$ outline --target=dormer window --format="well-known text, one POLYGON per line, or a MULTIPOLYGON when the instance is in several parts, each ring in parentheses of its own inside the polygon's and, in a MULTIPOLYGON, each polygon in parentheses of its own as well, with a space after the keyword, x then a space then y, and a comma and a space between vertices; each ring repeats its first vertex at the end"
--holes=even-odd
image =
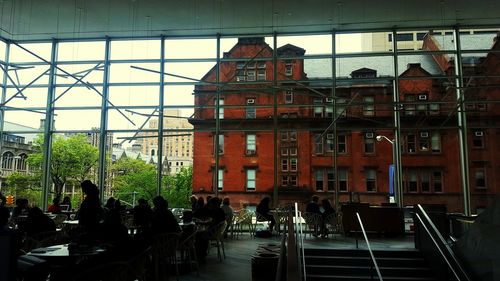
POLYGON ((293 74, 293 61, 291 60, 286 60, 285 63, 285 75, 288 76, 292 76, 293 74))

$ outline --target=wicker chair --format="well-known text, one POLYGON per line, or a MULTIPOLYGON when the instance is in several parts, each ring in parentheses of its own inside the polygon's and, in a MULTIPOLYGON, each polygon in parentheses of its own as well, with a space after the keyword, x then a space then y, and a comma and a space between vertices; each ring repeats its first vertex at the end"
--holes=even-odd
POLYGON ((253 231, 252 232, 254 236, 255 237, 258 225, 261 224, 265 225, 266 228, 269 228, 270 223, 269 219, 260 214, 261 213, 255 212, 255 222, 253 227, 253 231))
POLYGON ((322 222, 322 217, 319 213, 303 212, 303 217, 307 226, 310 235, 317 237, 321 228, 322 222))
POLYGON ((209 239, 209 246, 214 244, 217 248, 217 254, 220 262, 221 261, 223 257, 225 259, 224 238, 224 232, 227 225, 227 221, 223 221, 212 227, 207 230, 207 232, 209 239), (221 248, 222 250, 222 256, 221 253, 221 248))
POLYGON ((195 230, 194 232, 182 241, 179 242, 177 250, 178 249, 179 251, 181 260, 185 260, 187 257, 187 262, 189 263, 190 269, 191 271, 192 269, 193 262, 196 266, 197 275, 199 276, 199 264, 196 252, 195 244, 197 232, 195 230))
POLYGON ((176 233, 163 233, 155 236, 152 247, 152 257, 154 266, 155 276, 156 281, 163 280, 160 277, 160 266, 165 266, 161 268, 165 268, 170 269, 171 266, 175 266, 175 270, 177 281, 179 278, 179 273, 177 259, 177 251, 180 234, 176 233))
POLYGON ((132 281, 147 281, 147 268, 150 261, 151 247, 147 247, 147 248, 133 257, 126 262, 130 265, 129 266, 127 274, 127 280, 132 281))
POLYGON ((253 213, 251 212, 246 209, 242 209, 234 218, 233 221, 233 225, 231 235, 231 237, 238 237, 239 235, 244 233, 245 229, 244 230, 246 224, 249 233, 252 233, 253 229, 253 225, 252 221, 253 213))
POLYGON ((68 218, 69 217, 65 214, 58 214, 53 218, 52 219, 55 224, 57 229, 62 229, 64 226, 63 222, 67 220, 68 218))
POLYGON ((335 233, 339 234, 344 235, 344 233, 342 225, 342 213, 340 212, 336 212, 338 213, 334 213, 327 216, 324 221, 325 225, 325 234, 327 237, 329 233, 335 234, 335 233))

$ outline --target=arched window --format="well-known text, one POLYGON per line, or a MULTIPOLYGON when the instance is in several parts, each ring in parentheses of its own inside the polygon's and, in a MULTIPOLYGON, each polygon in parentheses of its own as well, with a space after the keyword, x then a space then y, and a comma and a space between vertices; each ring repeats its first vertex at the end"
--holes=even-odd
POLYGON ((12 170, 13 166, 13 162, 14 156, 12 152, 6 151, 2 156, 2 169, 7 170, 12 170))
POLYGON ((16 165, 16 169, 19 171, 26 171, 27 169, 27 155, 25 154, 20 154, 20 155, 16 157, 17 162, 16 165))

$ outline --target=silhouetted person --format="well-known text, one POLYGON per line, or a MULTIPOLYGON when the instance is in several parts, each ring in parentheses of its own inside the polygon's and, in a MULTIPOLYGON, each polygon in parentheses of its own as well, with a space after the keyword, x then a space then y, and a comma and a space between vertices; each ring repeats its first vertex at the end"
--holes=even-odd
POLYGON ((100 227, 99 238, 100 241, 111 245, 117 247, 124 247, 128 241, 128 230, 126 226, 122 222, 120 213, 117 209, 112 209, 107 212, 105 216, 104 220, 100 227))
POLYGON ((327 236, 326 223, 325 219, 330 215, 333 214, 335 214, 335 210, 328 199, 323 199, 321 202, 322 208, 323 206, 322 220, 321 232, 323 236, 327 236))
POLYGON ((191 210, 194 212, 196 210, 197 206, 197 202, 198 198, 194 195, 193 194, 190 198, 191 210))
MULTIPOLYGON (((193 210, 193 217, 199 219, 205 219, 209 217, 208 208, 206 204, 205 203, 204 198, 200 196, 199 198, 198 196, 197 206, 195 210, 193 210)), ((208 201, 207 202, 208 204, 208 201)))
POLYGON ((180 232, 181 230, 179 225, 175 217, 172 213, 168 208, 168 202, 161 196, 156 196, 153 200, 153 205, 154 205, 151 225, 151 229, 154 234, 165 233, 180 232))
POLYGON ((63 199, 63 200, 60 205, 66 205, 68 206, 67 210, 70 211, 72 210, 72 206, 71 199, 69 196, 65 196, 63 199))
POLYGON ((230 205, 230 199, 229 197, 225 197, 223 200, 221 208, 224 212, 225 214, 225 218, 228 224, 224 233, 224 236, 227 237, 227 233, 230 227, 233 220, 234 211, 233 210, 230 205))
POLYGON ((306 212, 312 213, 321 214, 319 204, 319 197, 315 195, 313 196, 312 196, 311 200, 306 206, 306 212))
POLYGON ((52 231, 56 231, 56 226, 53 220, 44 214, 42 210, 37 207, 34 207, 30 209, 24 228, 25 231, 28 236, 32 236, 43 232, 52 231))
POLYGON ((270 197, 264 197, 257 206, 256 211, 258 213, 267 220, 270 221, 270 231, 272 231, 276 222, 273 216, 270 212, 270 205, 271 201, 270 197))
POLYGON ((18 217, 19 216, 27 216, 29 211, 29 203, 28 199, 24 198, 20 198, 16 200, 16 205, 13 210, 12 213, 12 218, 14 219, 18 217))
POLYGON ((134 225, 142 228, 146 228, 150 227, 153 213, 153 211, 146 200, 144 198, 140 198, 138 201, 138 205, 134 207, 133 212, 133 223, 134 225))
POLYGON ((105 211, 110 210, 115 208, 115 204, 116 200, 114 197, 109 197, 104 205, 105 211))
POLYGON ((48 208, 48 212, 55 214, 57 214, 61 213, 60 201, 60 197, 58 196, 56 196, 53 200, 51 205, 48 208))
POLYGON ((89 230, 95 230, 98 226, 103 217, 103 212, 99 198, 99 191, 96 185, 89 180, 86 180, 81 183, 82 191, 86 195, 83 201, 80 206, 78 214, 79 225, 89 230))

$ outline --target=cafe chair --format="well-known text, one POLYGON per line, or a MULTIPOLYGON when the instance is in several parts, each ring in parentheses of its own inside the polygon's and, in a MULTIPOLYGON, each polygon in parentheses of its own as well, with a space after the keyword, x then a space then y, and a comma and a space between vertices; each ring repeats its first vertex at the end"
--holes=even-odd
POLYGON ((233 228, 236 235, 236 237, 244 233, 245 229, 245 225, 246 226, 246 230, 252 235, 253 235, 253 212, 249 211, 246 209, 242 209, 238 214, 235 220, 233 228))
POLYGON ((151 251, 151 247, 147 247, 147 248, 131 258, 127 262, 129 266, 126 280, 131 281, 147 281, 147 268, 150 261, 151 251))
POLYGON ((83 271, 74 272, 75 275, 65 280, 71 281, 120 281, 127 280, 128 269, 129 265, 127 262, 119 262, 115 261, 91 266, 87 269, 81 270, 83 271))
POLYGON ((64 226, 63 222, 67 220, 68 218, 69 217, 65 214, 57 214, 56 216, 51 219, 53 220, 55 224, 57 229, 62 229, 64 226))
POLYGON ((265 217, 259 213, 257 212, 255 212, 256 217, 255 218, 255 222, 253 226, 252 232, 254 237, 256 236, 256 233, 258 229, 258 225, 264 225, 266 229, 269 229, 270 223, 270 221, 265 217))
POLYGON ((192 272, 193 268, 192 269, 193 262, 196 266, 197 275, 199 276, 199 266, 198 259, 196 254, 195 241, 197 232, 195 230, 194 232, 182 241, 180 241, 177 248, 180 253, 180 260, 183 261, 187 258, 187 263, 188 261, 190 269, 192 272))
POLYGON ((288 221, 288 214, 286 210, 282 209, 276 209, 276 211, 272 213, 276 223, 275 228, 279 236, 280 234, 281 236, 282 229, 284 233, 285 231, 286 233, 288 221))
POLYGON ((223 257, 225 259, 224 238, 224 232, 227 225, 227 221, 223 221, 207 230, 207 232, 209 239, 209 247, 210 249, 210 245, 215 245, 217 248, 217 254, 220 262, 221 261, 223 257), (221 248, 222 250, 222 256, 221 253, 221 248))
POLYGON ((306 225, 309 230, 309 234, 316 237, 318 236, 321 228, 322 221, 322 217, 320 214, 316 213, 308 212, 304 212, 303 215, 304 220, 306 225))
POLYGON ((179 240, 180 235, 177 233, 163 233, 155 236, 153 241, 152 248, 152 258, 154 267, 155 277, 155 281, 160 281, 160 268, 167 268, 169 274, 173 266, 175 269, 176 279, 179 280, 179 274, 177 258, 177 251, 179 240))

